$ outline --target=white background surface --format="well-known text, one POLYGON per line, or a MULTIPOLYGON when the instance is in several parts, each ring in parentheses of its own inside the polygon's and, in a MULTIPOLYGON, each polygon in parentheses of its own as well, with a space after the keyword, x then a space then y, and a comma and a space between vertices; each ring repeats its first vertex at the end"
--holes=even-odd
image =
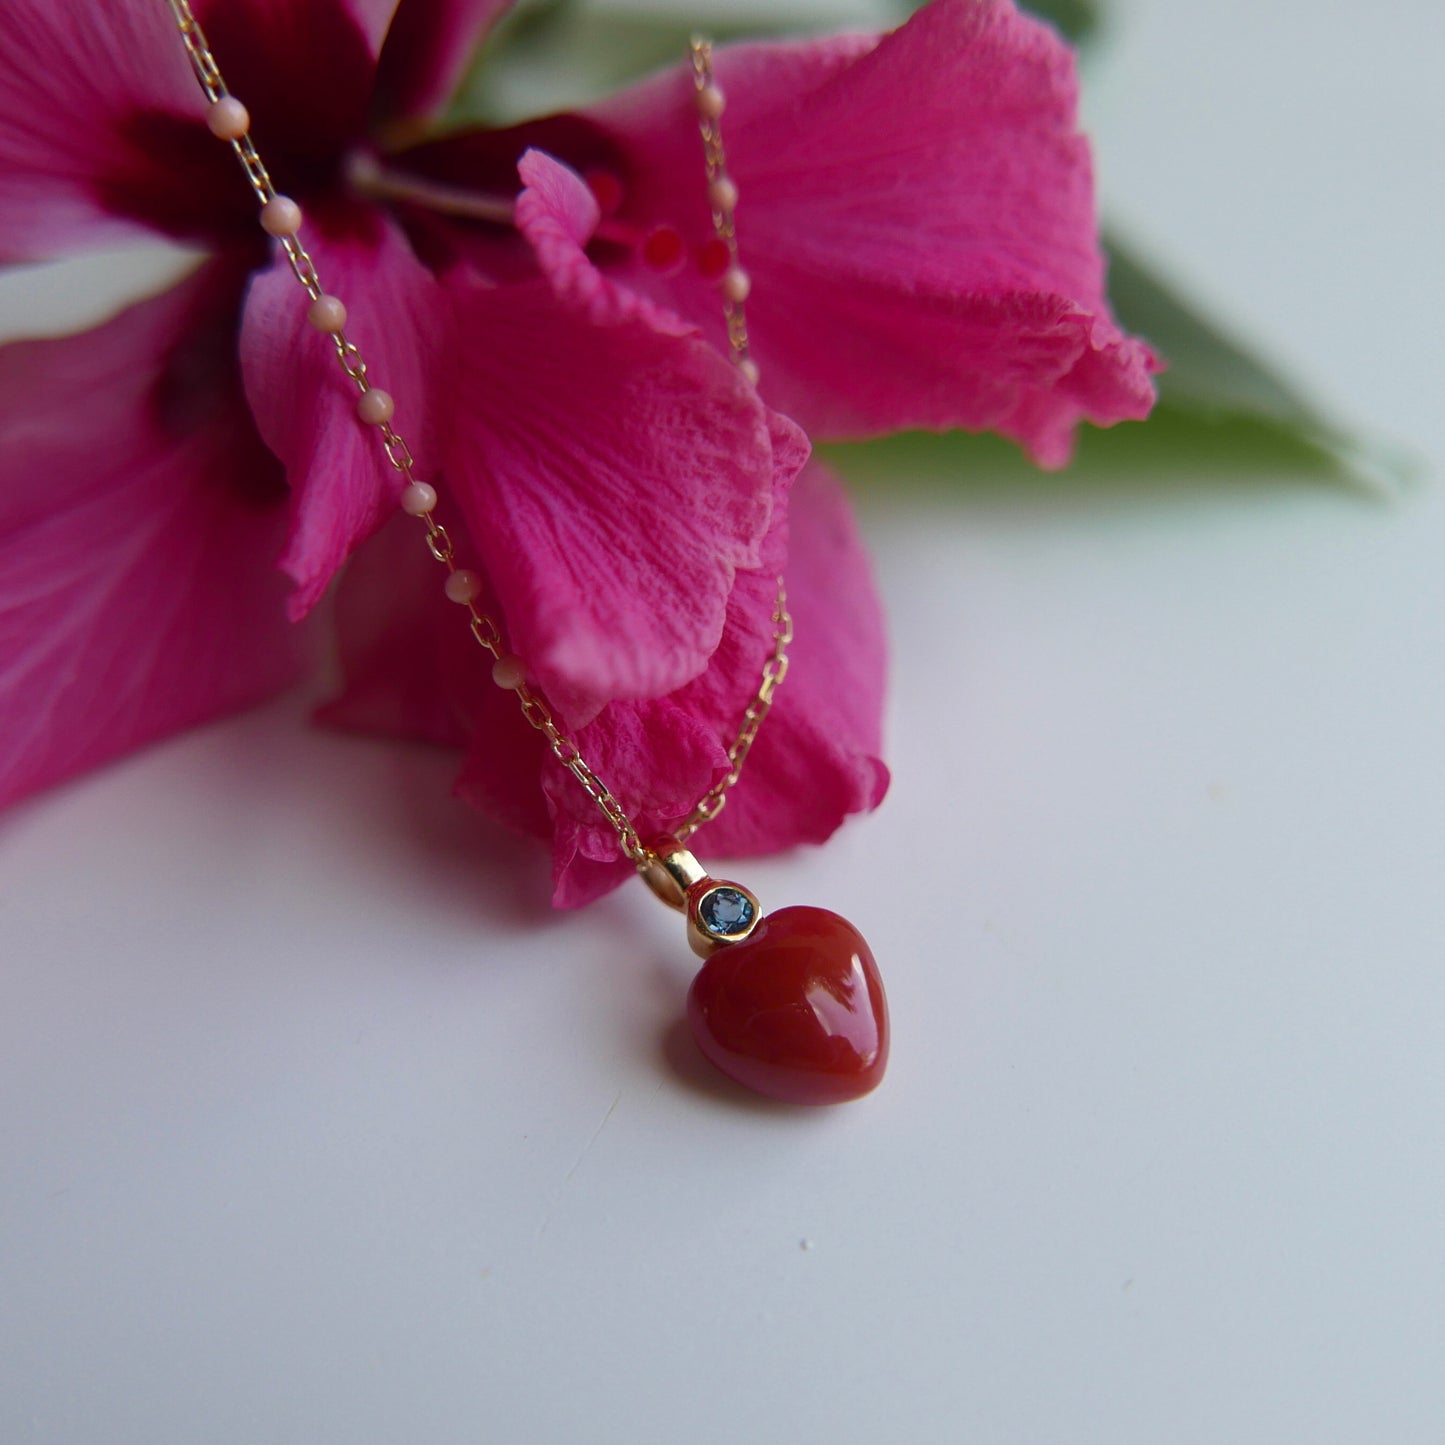
MULTIPOLYGON (((545 914, 545 863, 448 802, 446 759, 308 731, 298 699, 159 748, 0 818, 0 1440, 7 1442, 659 1442, 1027 1442, 1031 1445, 1440 1441, 1442 1407, 1442 964, 1441 171, 1437 5, 1178 4, 1124 4, 1089 101, 1110 208, 1356 428, 1415 449, 1426 478, 1390 502, 1314 484, 1198 476, 1190 485, 870 492, 863 505, 896 635, 889 803, 822 850, 739 871, 766 897, 845 910, 873 941, 889 982, 896 1050, 886 1087, 863 1105, 801 1115, 747 1104, 711 1082, 672 1033, 690 961, 674 919, 632 889, 577 917, 545 914)), ((63 316, 11 287, 2 293, 11 332, 63 316)))

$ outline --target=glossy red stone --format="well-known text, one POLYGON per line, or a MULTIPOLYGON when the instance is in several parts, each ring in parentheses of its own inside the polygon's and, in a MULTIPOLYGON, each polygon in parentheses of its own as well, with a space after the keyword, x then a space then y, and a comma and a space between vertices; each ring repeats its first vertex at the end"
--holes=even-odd
POLYGON ((746 941, 723 946, 708 958, 689 989, 687 1009, 691 1030, 703 1054, 726 1075, 755 1092, 788 1103, 813 1105, 846 1102, 870 1092, 882 1079, 888 1058, 889 1030, 886 1000, 875 960, 866 942, 852 925, 836 914, 814 907, 790 907, 766 916, 746 941))

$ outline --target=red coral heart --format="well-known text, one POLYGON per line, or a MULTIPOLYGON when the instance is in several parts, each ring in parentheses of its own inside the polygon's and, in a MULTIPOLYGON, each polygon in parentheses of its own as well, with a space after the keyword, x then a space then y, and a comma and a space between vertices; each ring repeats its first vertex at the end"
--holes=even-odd
POLYGON ((730 1078, 756 1092, 791 1104, 827 1104, 856 1099, 877 1086, 886 1068, 889 1039, 887 1004, 877 965, 866 942, 850 922, 827 910, 799 905, 766 916, 746 940, 719 948, 702 967, 689 989, 687 1009, 691 1029, 703 1054, 730 1078))

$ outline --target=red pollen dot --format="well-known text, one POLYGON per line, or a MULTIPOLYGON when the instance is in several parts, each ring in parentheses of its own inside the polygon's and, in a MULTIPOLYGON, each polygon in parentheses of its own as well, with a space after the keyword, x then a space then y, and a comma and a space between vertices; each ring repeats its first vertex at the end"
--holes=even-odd
POLYGON ((648 232, 641 245, 641 257, 645 265, 654 270, 665 273, 675 271, 682 262, 685 254, 685 244, 680 234, 671 226, 658 226, 648 232))
POLYGON ((731 256, 728 246, 721 238, 713 237, 695 249, 694 258, 696 269, 704 279, 712 281, 719 280, 728 269, 731 263, 731 256))
POLYGON ((597 204, 602 218, 609 218, 616 214, 622 204, 623 188, 620 180, 612 171, 596 168, 587 171, 583 177, 597 204))

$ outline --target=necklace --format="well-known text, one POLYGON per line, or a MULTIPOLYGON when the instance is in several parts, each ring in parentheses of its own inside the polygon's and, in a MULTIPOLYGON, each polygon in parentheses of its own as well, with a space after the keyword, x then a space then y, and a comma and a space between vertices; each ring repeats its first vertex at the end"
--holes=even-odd
MULTIPOLYGON (((332 342, 339 365, 357 391, 358 423, 376 432, 387 463, 401 477, 400 508, 422 525, 429 553, 445 571, 444 591, 466 613, 472 637, 489 658, 495 685, 515 694, 524 717, 612 826, 620 848, 658 899, 685 915, 688 944, 704 961, 687 994, 687 1017, 699 1048, 724 1074, 757 1093, 788 1103, 821 1104, 848 1101, 871 1091, 882 1078, 890 1046, 886 1000, 872 951, 852 924, 827 910, 799 905, 764 914, 756 896, 740 883, 711 877, 685 845, 695 832, 723 810, 786 673, 793 630, 781 577, 773 613, 774 641, 760 683, 727 754, 730 767, 671 834, 644 840, 622 804, 582 755, 539 690, 529 683, 525 661, 507 650, 499 623, 476 605, 483 586, 478 574, 458 563, 452 539, 436 515, 438 491, 416 475, 416 461, 393 422, 394 398, 371 381, 367 361, 347 332, 344 300, 325 291, 315 262, 300 240, 302 213, 295 201, 277 191, 250 135, 250 116, 244 104, 229 92, 216 59, 186 0, 166 0, 207 103, 207 124, 214 137, 230 145, 259 204, 259 224, 279 245, 308 300, 307 321, 332 342)), ((740 263, 735 218, 739 190, 728 172, 720 124, 726 100, 713 75, 711 43, 698 36, 690 44, 695 101, 721 276, 719 281, 731 361, 752 386, 760 375, 750 353, 745 307, 752 283, 740 263)))

